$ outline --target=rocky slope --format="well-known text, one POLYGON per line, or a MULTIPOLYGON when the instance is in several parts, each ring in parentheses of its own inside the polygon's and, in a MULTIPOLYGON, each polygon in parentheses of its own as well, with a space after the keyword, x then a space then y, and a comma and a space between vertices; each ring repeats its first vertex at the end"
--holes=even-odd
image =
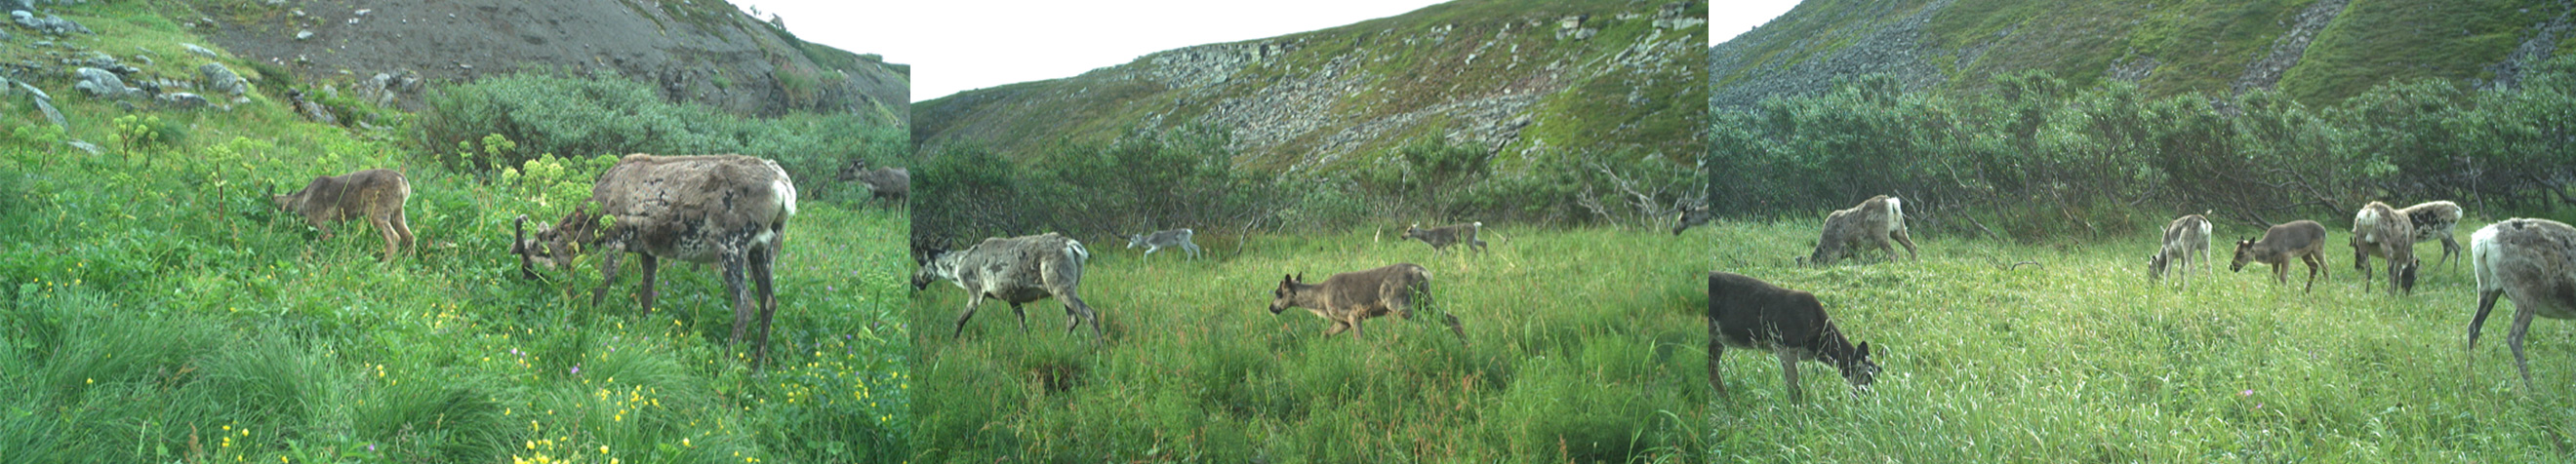
POLYGON ((172 14, 174 20, 249 60, 291 70, 307 81, 340 81, 363 85, 379 73, 398 80, 409 75, 435 82, 530 70, 547 70, 577 74, 608 71, 658 84, 666 98, 704 103, 742 115, 775 115, 790 111, 881 113, 896 120, 908 116, 908 67, 796 39, 778 25, 754 19, 721 0, 554 0, 539 2, 504 0, 453 0, 430 2, 387 0, 189 0, 195 16, 172 14))
POLYGON ((2151 92, 2165 94, 2193 91, 2228 92, 2274 89, 2312 105, 2336 101, 2393 79, 2440 78, 2477 86, 2510 85, 2521 67, 2576 46, 2567 31, 2576 2, 2565 0, 2467 0, 2452 2, 2354 2, 2347 0, 2288 0, 2245 2, 2065 2, 2026 0, 1807 0, 1765 26, 1709 49, 1713 107, 1747 107, 1766 97, 1811 94, 1825 90, 1837 75, 1888 73, 1913 88, 1975 93, 1994 75, 2030 69, 2045 70, 2082 86, 2114 80, 2135 82, 2151 92))
POLYGON ((949 144, 972 143, 1018 158, 1041 157, 1061 143, 1102 143, 1130 132, 1204 123, 1233 132, 1242 165, 1293 172, 1338 169, 1353 161, 1377 159, 1391 148, 1430 136, 1487 147, 1504 170, 1538 157, 1621 153, 1689 160, 1705 149, 1700 134, 1705 124, 1705 5, 1689 0, 1653 2, 1625 1, 1460 0, 1396 16, 1318 31, 1250 41, 1197 46, 1156 53, 1077 76, 970 91, 916 105, 912 122, 919 153, 930 157, 949 144))

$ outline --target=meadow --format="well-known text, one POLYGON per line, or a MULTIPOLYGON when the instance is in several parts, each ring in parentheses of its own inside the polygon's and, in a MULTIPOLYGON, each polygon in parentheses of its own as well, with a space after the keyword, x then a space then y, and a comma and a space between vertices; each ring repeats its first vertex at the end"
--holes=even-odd
MULTIPOLYGON (((1109 335, 1099 343, 1063 332, 1060 303, 1030 304, 1031 330, 1022 334, 1002 303, 989 302, 958 338, 947 335, 965 295, 946 282, 916 294, 913 310, 919 383, 917 461, 1334 462, 2285 462, 2543 462, 2568 453, 2576 408, 2562 380, 2576 374, 2566 323, 2536 322, 2528 345, 2537 388, 2524 390, 2495 320, 2477 350, 2464 350, 2465 328, 2476 303, 2468 265, 2428 266, 2411 297, 2363 291, 2338 224, 2329 240, 2330 273, 2311 293, 2273 283, 2264 264, 2229 273, 2227 240, 2260 232, 2242 224, 2220 224, 2212 274, 2151 286, 2143 272, 2155 230, 2023 245, 1918 232, 1922 260, 1796 268, 1815 238, 1810 221, 1723 223, 1677 236, 1654 230, 1488 228, 1492 253, 1436 256, 1422 243, 1395 241, 1395 230, 1293 236, 1199 237, 1211 260, 1187 261, 1160 252, 1147 261, 1107 240, 1093 242, 1082 296, 1101 313, 1109 335), (1732 397, 1719 397, 1705 383, 1705 274, 1715 268, 1816 293, 1847 335, 1872 344, 1883 371, 1868 391, 1853 390, 1822 363, 1804 363, 1806 403, 1788 403, 1775 359, 1765 353, 1731 349, 1722 366, 1732 397), (1312 279, 1397 262, 1429 267, 1438 305, 1465 321, 1466 344, 1429 319, 1372 319, 1368 339, 1321 335, 1327 323, 1296 308, 1275 316, 1264 311, 1282 274, 1304 272, 1312 279)), ((2457 229, 2462 239, 2490 221, 2473 216, 2457 229)), ((2417 247, 2439 257, 2439 243, 2417 247)))
MULTIPOLYGON (((596 258, 524 281, 509 250, 513 217, 551 221, 589 194, 590 180, 615 158, 552 151, 493 134, 465 144, 407 139, 416 129, 414 115, 362 105, 339 113, 374 125, 311 124, 269 92, 224 110, 120 109, 119 103, 70 91, 67 83, 39 80, 68 121, 51 123, 21 94, 7 99, 0 120, 0 308, 0 463, 891 462, 910 443, 904 278, 908 213, 901 207, 842 199, 865 197, 822 176, 799 176, 800 200, 777 271, 778 295, 768 368, 755 374, 739 346, 727 349, 733 316, 720 279, 706 267, 671 262, 661 274, 659 307, 647 317, 634 298, 634 264, 606 304, 593 307, 588 292, 601 281, 596 258), (292 191, 312 179, 367 168, 399 169, 414 189, 405 211, 417 245, 391 263, 378 263, 382 239, 362 221, 334 223, 332 240, 272 205, 266 194, 292 191), (97 152, 74 148, 73 140, 95 143, 97 152)), ((87 47, 189 58, 178 43, 204 43, 161 17, 171 3, 116 2, 65 12, 102 34, 59 39, 87 47)), ((275 94, 300 85, 287 76, 261 76, 243 60, 223 60, 275 94)), ((162 60, 155 72, 193 72, 194 58, 162 60)), ((814 138, 894 128, 846 127, 814 138)), ((805 159, 809 172, 841 161, 805 159)))

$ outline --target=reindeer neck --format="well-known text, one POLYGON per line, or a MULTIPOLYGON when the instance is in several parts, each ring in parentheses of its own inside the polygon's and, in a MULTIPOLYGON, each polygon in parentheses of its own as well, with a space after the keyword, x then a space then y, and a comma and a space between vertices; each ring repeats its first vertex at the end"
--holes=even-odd
POLYGON ((1292 282, 1288 284, 1291 291, 1291 304, 1297 307, 1320 309, 1327 309, 1327 300, 1329 296, 1321 284, 1309 284, 1292 282))
POLYGON ((1837 365, 1847 364, 1854 361, 1856 348, 1839 330, 1838 327, 1828 322, 1819 335, 1816 350, 1819 357, 1837 365))

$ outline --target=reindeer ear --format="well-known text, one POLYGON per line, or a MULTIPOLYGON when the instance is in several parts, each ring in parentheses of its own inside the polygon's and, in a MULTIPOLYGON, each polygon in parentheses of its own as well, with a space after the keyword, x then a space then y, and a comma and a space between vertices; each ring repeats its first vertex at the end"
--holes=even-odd
POLYGON ((1871 352, 1871 344, 1865 341, 1860 343, 1858 348, 1857 355, 1857 359, 1868 359, 1871 352))

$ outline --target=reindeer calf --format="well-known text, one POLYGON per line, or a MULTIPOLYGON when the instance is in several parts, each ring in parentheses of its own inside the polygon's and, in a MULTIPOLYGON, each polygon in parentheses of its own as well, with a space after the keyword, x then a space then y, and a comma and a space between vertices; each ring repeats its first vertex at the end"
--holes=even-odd
POLYGON ((1867 387, 1881 369, 1869 359, 1871 352, 1869 344, 1864 342, 1855 347, 1829 318, 1811 293, 1782 288, 1750 277, 1724 272, 1711 272, 1708 276, 1708 325, 1710 337, 1707 359, 1710 385, 1723 395, 1727 393, 1720 374, 1720 361, 1727 346, 1773 352, 1779 360, 1785 385, 1793 402, 1800 399, 1798 361, 1821 360, 1836 367, 1851 385, 1867 387))
POLYGON ((364 218, 383 236, 386 245, 383 262, 391 262, 402 247, 412 245, 414 237, 407 224, 403 210, 412 191, 405 177, 397 171, 381 169, 368 169, 345 175, 317 177, 304 188, 291 194, 270 196, 277 207, 300 215, 312 226, 321 231, 320 240, 330 240, 334 235, 330 225, 342 221, 364 218))
POLYGON ((1480 253, 1486 251, 1486 242, 1479 240, 1477 236, 1481 226, 1481 222, 1468 223, 1421 230, 1418 223, 1412 225, 1401 235, 1399 239, 1418 239, 1435 248, 1435 254, 1445 253, 1446 248, 1461 243, 1467 244, 1475 251, 1480 253))
POLYGON ((1801 262, 1821 266, 1829 265, 1852 254, 1851 248, 1856 245, 1862 246, 1873 245, 1885 251, 1890 261, 1895 259, 1895 249, 1890 242, 1904 245, 1908 259, 1916 259, 1917 248, 1907 231, 1900 199, 1885 195, 1880 195, 1871 198, 1852 208, 1836 211, 1830 214, 1824 224, 1821 237, 1814 251, 1801 262))
POLYGON ((1188 257, 1195 258, 1202 255, 1200 248, 1191 241, 1195 231, 1188 228, 1175 229, 1158 231, 1145 234, 1129 235, 1130 242, 1126 248, 1132 249, 1140 245, 1147 246, 1148 250, 1143 254, 1148 257, 1161 248, 1174 247, 1182 249, 1188 257))
POLYGON ((2165 230, 2161 251, 2150 257, 2148 270, 2151 282, 2158 280, 2173 263, 2180 262, 2182 266, 2180 273, 2183 286, 2187 289, 2190 269, 2197 267, 2205 273, 2209 272, 2209 259, 2212 225, 2203 215, 2195 214, 2179 218, 2170 223, 2165 230), (2194 259, 2194 251, 2199 253, 2198 259, 2194 259))
POLYGON ((2239 272, 2248 263, 2257 261, 2271 265, 2275 269, 2276 281, 2286 285, 2286 267, 2291 259, 2297 259, 2306 264, 2310 272, 2305 291, 2312 290, 2314 282, 2321 273, 2328 274, 2322 252, 2326 229, 2320 224, 2306 219, 2270 227, 2259 242, 2254 240, 2240 240, 2237 245, 2231 265, 2231 272, 2239 272))
MULTIPOLYGON (((1350 329, 1355 339, 1364 337, 1362 323, 1367 319, 1393 313, 1412 321, 1416 296, 1428 297, 1431 275, 1422 267, 1408 262, 1368 270, 1336 274, 1317 284, 1305 284, 1300 276, 1284 276, 1275 292, 1270 310, 1275 316, 1292 307, 1303 308, 1334 323, 1325 333, 1328 337, 1350 329)), ((1450 328, 1462 341, 1466 340, 1461 323, 1455 316, 1442 310, 1442 323, 1450 328)))
POLYGON ((2369 203, 2357 213, 2348 243, 2354 249, 2356 269, 2364 275, 2365 291, 2369 290, 2374 279, 2368 262, 2374 255, 2387 258, 2392 293, 2403 291, 2410 294, 2415 280, 2417 263, 2412 253, 2415 236, 2414 228, 2408 216, 2383 203, 2374 201, 2369 203))
POLYGON ((869 169, 864 159, 853 159, 852 163, 838 172, 837 180, 844 182, 857 181, 870 190, 873 199, 891 199, 900 203, 909 197, 909 170, 901 167, 869 169))

